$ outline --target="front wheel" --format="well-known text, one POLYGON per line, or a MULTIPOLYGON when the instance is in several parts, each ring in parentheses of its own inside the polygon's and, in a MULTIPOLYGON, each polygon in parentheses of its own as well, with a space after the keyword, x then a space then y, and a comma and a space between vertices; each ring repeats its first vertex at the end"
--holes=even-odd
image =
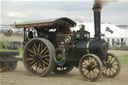
POLYGON ((84 79, 90 81, 94 81, 98 80, 101 76, 102 74, 102 70, 103 66, 101 61, 99 57, 93 54, 86 54, 88 55, 84 55, 80 60, 79 66, 79 70, 84 79))
POLYGON ((111 53, 107 53, 106 58, 107 59, 103 61, 104 65, 103 76, 108 78, 112 78, 117 76, 120 72, 121 67, 120 62, 118 58, 118 57, 111 53))

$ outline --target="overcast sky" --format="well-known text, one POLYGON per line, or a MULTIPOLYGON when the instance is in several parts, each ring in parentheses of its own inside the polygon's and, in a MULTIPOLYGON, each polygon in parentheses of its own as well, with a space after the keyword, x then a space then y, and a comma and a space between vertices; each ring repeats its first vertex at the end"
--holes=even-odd
MULTIPOLYGON (((89 23, 93 22, 93 14, 92 7, 94 2, 92 1, 94 0, 65 0, 67 1, 61 0, 49 0, 51 1, 45 0, 30 0, 26 1, 16 0, 2 0, 1 3, 1 23, 4 24, 11 24, 15 22, 16 20, 17 24, 19 22, 38 20, 48 19, 53 18, 68 17, 74 20, 80 19, 86 22, 90 22, 89 23)), ((124 1, 112 2, 111 2, 105 5, 102 10, 102 23, 106 23, 121 24, 127 24, 128 26, 128 1, 126 0, 122 0, 124 1)))

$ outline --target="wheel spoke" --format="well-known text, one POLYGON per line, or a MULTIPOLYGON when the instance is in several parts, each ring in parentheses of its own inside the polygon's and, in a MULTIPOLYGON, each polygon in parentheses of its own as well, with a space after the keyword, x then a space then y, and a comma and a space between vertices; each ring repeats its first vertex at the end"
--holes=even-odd
POLYGON ((85 72, 89 70, 86 70, 88 69, 82 68, 83 73, 85 70, 85 72))
POLYGON ((50 60, 46 58, 44 59, 47 60, 49 63, 50 60))
POLYGON ((86 70, 87 69, 87 65, 82 65, 82 68, 83 66, 86 70))
POLYGON ((88 61, 90 65, 91 63, 91 58, 89 56, 88 61))
POLYGON ((118 64, 112 64, 112 66, 118 66, 118 64))
POLYGON ((91 71, 89 71, 89 76, 91 79, 91 71))
POLYGON ((118 69, 114 67, 113 67, 112 68, 116 70, 118 69))
POLYGON ((117 61, 115 60, 112 62, 112 64, 117 61))
POLYGON ((42 54, 44 51, 45 50, 48 48, 46 46, 41 52, 40 54, 42 54))
POLYGON ((99 65, 95 62, 94 66, 92 67, 96 68, 99 68, 99 65))
POLYGON ((110 67, 111 72, 114 74, 114 72, 110 67))
POLYGON ((33 47, 35 46, 32 47, 34 51, 34 54, 36 54, 36 49, 33 47))
POLYGON ((38 49, 35 43, 33 43, 36 50, 38 50, 38 49))
POLYGON ((44 56, 48 51, 47 49, 44 53, 44 56))
POLYGON ((95 63, 96 63, 95 59, 93 58, 92 57, 92 62, 95 63))
POLYGON ((27 49, 28 51, 34 54, 35 54, 34 51, 33 51, 29 49, 27 49))
POLYGON ((34 60, 30 63, 30 65, 34 65, 32 64, 36 61, 34 60))
POLYGON ((44 64, 49 65, 47 62, 43 61, 42 61, 44 64))
POLYGON ((106 76, 107 75, 108 67, 105 72, 106 76))
POLYGON ((39 62, 37 62, 36 67, 36 72, 39 72, 37 71, 39 62))
POLYGON ((41 68, 42 70, 43 68, 41 62, 39 62, 39 64, 41 68))
POLYGON ((34 60, 34 58, 28 58, 25 60, 34 60))
POLYGON ((93 71, 93 72, 97 74, 99 73, 94 70, 93 71))
POLYGON ((109 75, 111 75, 111 71, 109 67, 109 75))
POLYGON ((89 74, 89 70, 86 75, 87 77, 89 74))
POLYGON ((34 57, 34 55, 30 54, 29 55, 29 56, 34 57))
POLYGON ((36 66, 37 62, 36 62, 32 64, 31 67, 32 68, 34 66, 36 66))
POLYGON ((38 53, 40 53, 40 44, 39 42, 38 49, 38 53))
POLYGON ((95 74, 93 70, 92 69, 93 78, 95 78, 95 74))
POLYGON ((44 72, 46 69, 45 65, 43 63, 43 66, 44 70, 43 68, 44 72))
POLYGON ((42 50, 42 43, 40 43, 40 53, 42 50))
POLYGON ((81 64, 84 65, 88 65, 85 61, 81 64))
POLYGON ((112 56, 108 57, 110 58, 109 63, 111 62, 113 57, 112 56))
POLYGON ((51 55, 43 55, 45 56, 41 56, 44 58, 49 56, 51 55))

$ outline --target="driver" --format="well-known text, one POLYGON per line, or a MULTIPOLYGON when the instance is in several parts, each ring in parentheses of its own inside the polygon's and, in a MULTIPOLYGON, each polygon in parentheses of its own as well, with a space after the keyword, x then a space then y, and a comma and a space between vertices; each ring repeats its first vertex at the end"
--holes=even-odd
POLYGON ((68 28, 59 28, 59 32, 66 34, 70 34, 70 29, 68 28))
POLYGON ((80 31, 81 32, 85 31, 85 25, 81 24, 83 25, 79 25, 80 31))

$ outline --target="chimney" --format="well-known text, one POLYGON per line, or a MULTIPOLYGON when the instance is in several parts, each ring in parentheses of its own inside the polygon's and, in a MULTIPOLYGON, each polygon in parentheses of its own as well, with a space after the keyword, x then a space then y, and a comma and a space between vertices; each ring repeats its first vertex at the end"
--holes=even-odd
POLYGON ((93 7, 94 15, 94 21, 95 33, 95 37, 100 39, 101 37, 101 6, 97 4, 96 3, 93 7))

